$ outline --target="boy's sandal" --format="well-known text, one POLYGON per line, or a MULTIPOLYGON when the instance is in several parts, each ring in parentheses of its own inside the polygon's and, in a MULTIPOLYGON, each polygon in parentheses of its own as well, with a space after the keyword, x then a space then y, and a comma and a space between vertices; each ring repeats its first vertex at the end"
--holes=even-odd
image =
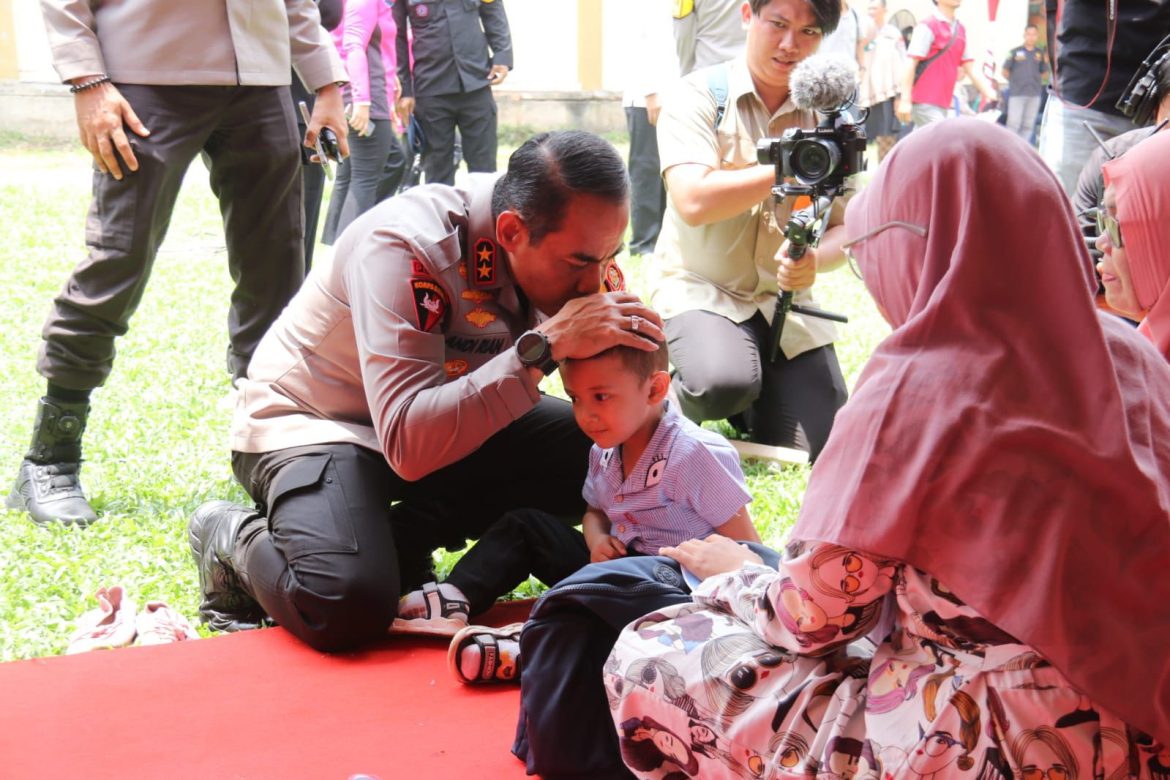
POLYGON ((459 631, 452 639, 448 652, 448 664, 451 674, 462 683, 472 685, 477 684, 519 682, 521 663, 518 652, 514 658, 512 653, 502 651, 499 645, 501 640, 507 640, 518 644, 524 623, 515 623, 502 627, 468 626, 459 631), (478 668, 472 676, 465 675, 460 662, 463 650, 472 645, 478 646, 480 653, 478 668))
POLYGON ((444 598, 437 584, 432 581, 422 586, 427 612, 426 616, 415 618, 395 618, 390 626, 389 633, 396 634, 452 637, 468 625, 467 620, 470 605, 465 601, 444 598))

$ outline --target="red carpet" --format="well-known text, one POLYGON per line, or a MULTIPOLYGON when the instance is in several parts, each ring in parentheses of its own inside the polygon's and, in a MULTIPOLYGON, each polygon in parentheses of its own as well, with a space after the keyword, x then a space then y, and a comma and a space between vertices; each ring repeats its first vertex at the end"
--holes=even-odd
MULTIPOLYGON (((510 753, 519 701, 519 686, 464 687, 446 669, 446 640, 394 637, 362 651, 331 656, 317 653, 278 628, 159 646, 129 648, 0 664, 0 778, 103 778, 258 778, 344 780, 357 773, 385 780, 435 778, 524 778, 524 765, 510 753)), ((498 606, 485 616, 498 625, 524 618, 531 603, 498 606)))

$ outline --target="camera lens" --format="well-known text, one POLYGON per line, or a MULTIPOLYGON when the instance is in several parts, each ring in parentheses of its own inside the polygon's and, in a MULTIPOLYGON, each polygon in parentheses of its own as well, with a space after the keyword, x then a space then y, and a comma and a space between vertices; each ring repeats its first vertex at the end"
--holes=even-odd
POLYGON ((821 139, 812 138, 799 140, 792 150, 790 164, 793 174, 801 181, 807 184, 815 184, 829 176, 836 168, 840 160, 840 151, 836 145, 821 139))

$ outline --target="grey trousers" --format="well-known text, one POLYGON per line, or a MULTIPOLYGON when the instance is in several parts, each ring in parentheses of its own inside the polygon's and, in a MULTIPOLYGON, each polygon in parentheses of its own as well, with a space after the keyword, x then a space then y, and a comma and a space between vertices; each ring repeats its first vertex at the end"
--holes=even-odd
POLYGON ((1040 155, 1059 178, 1066 193, 1071 198, 1075 195, 1077 182, 1083 165, 1097 145, 1086 124, 1092 127, 1103 141, 1135 128, 1134 124, 1127 118, 1089 109, 1081 108, 1063 101, 1051 93, 1046 103, 1040 132, 1039 147, 1040 155))
POLYGON ((351 132, 349 137, 350 156, 339 165, 323 229, 322 243, 332 245, 348 225, 379 202, 386 165, 392 153, 397 150, 397 158, 403 158, 390 118, 377 118, 372 121, 375 128, 371 134, 363 137, 351 132))
POLYGON ((304 223, 299 140, 287 87, 163 86, 117 85, 151 134, 143 139, 127 130, 140 168, 118 180, 94 170, 92 200, 86 223, 87 257, 78 264, 53 304, 44 328, 37 370, 53 384, 84 391, 102 385, 112 369, 116 338, 126 333, 130 319, 141 301, 157 252, 165 237, 184 176, 194 156, 204 152, 210 169, 210 186, 219 202, 224 224, 229 274, 235 283, 228 312, 228 370, 236 377, 243 376, 258 342, 298 288, 304 276, 304 223))
POLYGON ((1029 96, 1017 96, 1013 95, 1008 99, 1007 112, 1007 119, 1006 128, 1016 133, 1024 140, 1030 142, 1034 129, 1035 121, 1039 112, 1041 99, 1041 95, 1029 96))
POLYGON ((757 312, 750 320, 739 324, 719 315, 702 311, 689 311, 666 320, 666 331, 671 361, 675 367, 674 384, 683 414, 696 422, 742 416, 752 440, 763 444, 786 446, 806 450, 814 460, 828 439, 835 413, 847 400, 846 385, 832 345, 810 350, 788 360, 781 352, 775 364, 767 360, 763 347, 770 337, 770 329, 762 314, 757 312))

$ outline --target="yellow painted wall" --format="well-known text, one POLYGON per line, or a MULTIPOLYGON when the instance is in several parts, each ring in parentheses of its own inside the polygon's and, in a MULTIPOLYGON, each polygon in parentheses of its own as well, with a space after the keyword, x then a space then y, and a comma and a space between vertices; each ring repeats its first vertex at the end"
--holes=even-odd
POLYGON ((0 80, 15 80, 19 77, 13 4, 14 0, 0 0, 0 80))
POLYGON ((577 0, 578 79, 582 90, 590 91, 602 89, 602 0, 577 0))

